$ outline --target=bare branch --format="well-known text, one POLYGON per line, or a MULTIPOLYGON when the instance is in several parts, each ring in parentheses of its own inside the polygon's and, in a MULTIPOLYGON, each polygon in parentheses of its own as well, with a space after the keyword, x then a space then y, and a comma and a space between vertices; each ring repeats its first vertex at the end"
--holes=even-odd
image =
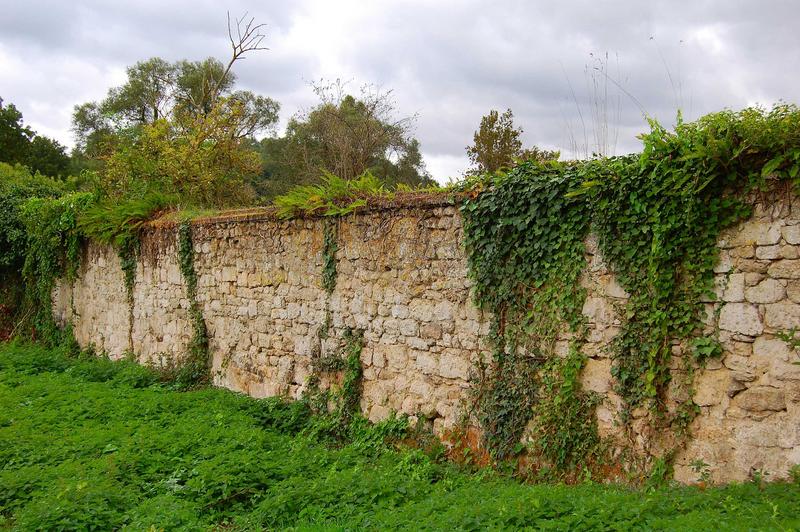
POLYGON ((245 23, 247 12, 240 18, 235 18, 235 31, 236 37, 234 37, 234 31, 231 22, 230 12, 227 12, 227 24, 229 40, 231 45, 232 55, 221 77, 214 85, 210 95, 212 101, 217 98, 235 62, 241 59, 245 59, 245 54, 250 52, 270 49, 261 45, 266 36, 261 30, 266 27, 266 24, 255 24, 255 18, 252 17, 245 23))

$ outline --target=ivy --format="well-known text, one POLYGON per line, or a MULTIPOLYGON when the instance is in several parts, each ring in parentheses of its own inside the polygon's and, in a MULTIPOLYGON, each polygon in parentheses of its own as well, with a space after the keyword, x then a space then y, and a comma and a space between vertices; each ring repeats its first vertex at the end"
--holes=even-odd
POLYGON ((323 259, 322 278, 322 285, 328 294, 331 294, 335 288, 336 284, 337 271, 336 266, 336 254, 338 250, 338 222, 334 219, 326 219, 324 224, 323 243, 323 250, 322 255, 323 259))
POLYGON ((126 294, 126 300, 128 307, 128 337, 129 351, 133 349, 134 296, 135 280, 137 264, 140 248, 140 241, 137 234, 132 234, 127 237, 119 241, 118 247, 117 251, 124 277, 124 282, 126 294))
POLYGON ((362 392, 363 369, 361 363, 361 353, 363 349, 363 331, 346 328, 342 338, 344 344, 338 353, 323 355, 311 365, 313 372, 309 379, 304 399, 319 417, 314 430, 320 435, 327 435, 336 439, 342 440, 347 438, 352 425, 361 418, 360 411, 360 403, 362 392), (322 374, 331 374, 342 373, 341 384, 322 391, 319 386, 322 374))
POLYGON ((768 112, 755 107, 735 113, 728 111, 708 115, 693 123, 679 122, 675 132, 670 132, 652 120, 649 134, 642 135, 644 147, 641 155, 591 162, 586 167, 587 180, 583 185, 593 209, 593 223, 600 240, 600 248, 630 296, 622 329, 612 345, 617 390, 630 408, 645 404, 663 413, 666 388, 669 383, 673 343, 687 343, 687 351, 700 359, 721 354, 710 339, 705 346, 692 339, 702 335, 705 316, 704 299, 713 298, 713 268, 718 259, 717 243, 722 230, 749 216, 751 211, 746 197, 751 191, 768 189, 771 180, 788 179, 796 180, 800 163, 800 112, 795 106, 779 105, 768 112))
MULTIPOLYGON (((694 367, 723 352, 717 339, 703 336, 706 317, 703 301, 713 297, 714 266, 718 259, 717 243, 722 230, 750 216, 749 194, 769 189, 782 180, 800 185, 800 109, 781 103, 768 111, 758 108, 710 114, 691 124, 679 120, 673 133, 651 120, 651 131, 641 136, 644 146, 642 154, 572 163, 522 164, 507 174, 479 178, 468 183, 462 209, 470 275, 475 283, 475 300, 479 307, 491 311, 494 352, 490 363, 480 369, 475 401, 486 442, 500 457, 512 454, 528 422, 533 418, 538 450, 556 465, 566 465, 597 448, 596 430, 583 431, 594 400, 576 387, 580 370, 580 348, 586 332, 579 313, 585 296, 578 280, 585 265, 582 244, 590 229, 597 234, 601 253, 630 297, 623 310, 621 331, 609 346, 617 392, 624 402, 622 422, 634 407, 646 405, 663 419, 674 346, 680 346, 686 354, 687 381, 681 384, 690 390, 694 367), (572 334, 571 354, 562 360, 554 357, 553 342, 565 327, 572 334)), ((683 431, 698 410, 691 399, 679 406, 667 423, 683 431)))
POLYGON ((575 342, 582 343, 586 331, 581 311, 586 296, 578 280, 586 264, 584 242, 589 230, 590 216, 583 199, 567 195, 583 180, 575 166, 555 163, 543 165, 527 161, 506 174, 488 177, 467 194, 461 208, 464 219, 464 239, 477 306, 492 313, 491 339, 494 347, 492 359, 481 369, 475 393, 476 412, 486 445, 499 458, 505 458, 519 450, 519 442, 540 401, 541 370, 561 360, 555 354, 556 341, 565 334, 571 334, 575 342))
POLYGON ((195 387, 210 381, 210 359, 208 334, 200 305, 197 299, 197 277, 194 265, 194 250, 191 223, 185 220, 179 225, 178 234, 178 259, 180 270, 186 286, 186 292, 189 303, 189 315, 193 331, 193 335, 189 343, 187 354, 175 378, 176 384, 183 387, 195 387))
POLYGON ((24 308, 21 318, 21 326, 28 330, 31 336, 49 345, 61 343, 65 338, 65 333, 56 326, 52 311, 52 295, 57 279, 63 277, 71 280, 75 277, 79 263, 81 244, 81 235, 77 225, 78 215, 94 201, 94 195, 87 193, 71 193, 58 198, 31 198, 22 205, 21 210, 27 236, 26 254, 22 274, 25 285, 24 308))

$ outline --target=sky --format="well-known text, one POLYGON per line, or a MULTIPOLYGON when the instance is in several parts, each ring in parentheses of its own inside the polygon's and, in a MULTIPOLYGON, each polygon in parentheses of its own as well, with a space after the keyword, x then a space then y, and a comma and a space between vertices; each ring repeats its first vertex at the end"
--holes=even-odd
POLYGON ((227 63, 230 53, 225 15, 253 17, 265 26, 267 50, 255 53, 235 65, 238 87, 271 97, 281 103, 281 129, 292 115, 315 104, 312 81, 342 79, 355 91, 365 83, 393 91, 398 117, 416 116, 413 133, 419 139, 427 170, 441 183, 460 176, 469 165, 465 150, 482 118, 490 109, 512 109, 526 145, 560 150, 565 159, 595 153, 613 155, 639 151, 638 134, 648 129, 647 116, 672 125, 679 109, 687 120, 722 109, 800 101, 800 0, 588 1, 456 1, 302 0, 298 1, 138 0, 134 2, 89 0, 0 0, 0 97, 22 111, 27 126, 72 147, 71 116, 74 105, 103 98, 109 89, 125 81, 125 67, 150 57, 198 60, 212 55, 227 63))

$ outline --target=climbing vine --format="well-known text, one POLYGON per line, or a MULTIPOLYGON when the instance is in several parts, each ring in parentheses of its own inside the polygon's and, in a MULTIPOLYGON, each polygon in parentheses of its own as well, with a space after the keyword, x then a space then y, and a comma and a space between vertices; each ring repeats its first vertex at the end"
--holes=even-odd
POLYGON ((526 162, 505 175, 485 177, 467 184, 463 206, 465 241, 477 304, 493 313, 494 356, 477 385, 477 416, 484 429, 486 442, 501 456, 510 454, 529 420, 534 419, 539 450, 553 462, 564 466, 596 446, 596 431, 581 432, 594 400, 588 395, 573 396, 583 358, 578 354, 585 334, 580 311, 584 296, 577 279, 584 266, 582 244, 590 228, 598 237, 603 256, 630 297, 622 314, 622 328, 610 347, 617 392, 624 400, 623 423, 633 408, 645 405, 678 429, 685 428, 697 410, 690 397, 669 419, 664 408, 674 347, 683 349, 689 381, 694 367, 723 352, 716 338, 703 336, 705 309, 701 302, 713 296, 713 269, 718 258, 717 242, 723 229, 750 215, 749 195, 787 179, 797 186, 800 179, 800 109, 782 103, 767 111, 757 108, 711 114, 691 124, 679 121, 674 133, 651 121, 651 131, 641 137, 645 147, 640 155, 538 166, 526 162), (559 334, 559 323, 568 325, 572 342, 569 356, 559 360, 553 357, 552 342, 559 334), (563 398, 573 394, 568 408, 563 398))
POLYGON ((65 338, 65 333, 56 326, 52 310, 52 295, 57 279, 63 277, 70 279, 75 277, 79 262, 81 235, 77 224, 78 216, 93 201, 94 195, 87 193, 75 193, 56 198, 32 198, 22 205, 22 216, 27 236, 27 246, 22 273, 25 284, 24 309, 20 324, 30 332, 31 337, 51 345, 61 343, 65 338))
POLYGON ((316 431, 340 439, 345 438, 355 418, 360 415, 360 401, 362 393, 362 384, 363 370, 360 359, 363 346, 363 331, 346 328, 343 334, 343 346, 337 353, 321 354, 312 364, 313 373, 309 378, 305 399, 311 407, 313 412, 319 415, 316 431), (332 386, 325 390, 320 389, 321 377, 326 376, 332 377, 341 372, 341 384, 332 386))
POLYGON ((336 265, 336 253, 338 250, 338 227, 337 220, 329 218, 324 221, 323 244, 323 250, 322 255, 323 259, 322 278, 322 285, 328 294, 331 294, 335 288, 337 272, 336 265))
POLYGON ((128 340, 129 350, 133 350, 133 332, 134 310, 134 294, 136 270, 140 247, 140 241, 137 234, 133 234, 119 241, 117 252, 120 260, 121 268, 123 272, 126 295, 126 300, 128 307, 128 340))
MULTIPOLYGON (((461 207, 464 218, 464 239, 476 301, 479 307, 490 311, 493 320, 490 335, 494 347, 492 360, 480 368, 480 378, 474 391, 477 417, 482 427, 485 444, 499 459, 514 455, 527 425, 544 405, 540 398, 543 375, 552 371, 552 365, 563 362, 555 352, 558 339, 570 337, 577 346, 584 341, 586 329, 581 312, 585 298, 585 289, 580 286, 579 277, 585 266, 584 241, 588 233, 590 217, 582 199, 567 194, 583 180, 575 165, 539 164, 528 162, 518 166, 507 174, 492 176, 471 189, 461 207)), ((574 382, 574 392, 579 395, 578 385, 574 382)), ((549 441, 542 440, 543 447, 549 447, 549 441)), ((540 415, 540 423, 549 418, 540 415)), ((586 426, 593 426, 587 417, 586 426)))
POLYGON ((191 222, 185 221, 178 226, 178 259, 180 270, 186 286, 187 299, 189 300, 189 315, 193 331, 186 356, 176 376, 176 383, 185 387, 191 387, 206 383, 210 380, 210 359, 207 330, 200 305, 197 300, 197 277, 194 265, 194 251, 191 222))

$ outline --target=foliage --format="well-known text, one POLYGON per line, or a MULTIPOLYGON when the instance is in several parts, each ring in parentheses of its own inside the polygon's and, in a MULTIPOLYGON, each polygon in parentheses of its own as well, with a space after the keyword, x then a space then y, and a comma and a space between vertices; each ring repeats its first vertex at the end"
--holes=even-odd
POLYGON ((482 117, 479 128, 473 135, 473 145, 467 147, 466 151, 472 165, 469 173, 475 175, 494 173, 504 168, 510 168, 517 160, 544 162, 558 159, 560 154, 535 147, 523 150, 521 138, 522 128, 514 128, 512 109, 508 109, 500 115, 497 110, 491 110, 488 115, 482 117))
MULTIPOLYGON (((765 484, 763 491, 751 483, 721 487, 666 487, 643 491, 589 482, 578 486, 525 484, 485 471, 475 475, 435 462, 415 449, 393 449, 383 444, 345 443, 332 447, 300 432, 313 420, 302 403, 287 404, 277 398, 258 400, 217 388, 177 392, 131 375, 142 370, 133 363, 73 359, 39 347, 10 344, 0 346, 0 493, 0 527, 12 529, 232 529, 418 529, 422 525, 432 529, 590 529, 707 530, 709 522, 721 529, 794 529, 800 527, 800 486, 787 483, 765 484)), ((392 425, 371 429, 377 438, 392 425)), ((361 441, 374 441, 364 431, 361 441)))
POLYGON ((572 345, 566 359, 554 358, 549 360, 542 369, 538 403, 533 406, 534 414, 531 435, 535 449, 557 470, 564 470, 578 466, 586 467, 602 460, 602 447, 595 423, 591 422, 595 415, 595 409, 602 399, 596 394, 582 391, 579 377, 587 359, 572 345))
POLYGON ((142 198, 135 198, 119 201, 105 200, 89 207, 82 215, 79 221, 79 226, 84 235, 98 242, 112 245, 119 248, 127 245, 130 240, 134 239, 145 223, 164 211, 173 207, 179 203, 179 197, 157 192, 151 192, 142 198))
POLYGON ((257 146, 262 155, 264 170, 256 185, 267 198, 284 193, 295 185, 315 185, 323 173, 335 174, 345 180, 353 180, 368 172, 376 175, 384 182, 390 185, 402 183, 414 186, 435 184, 424 168, 418 141, 411 136, 412 117, 397 117, 395 101, 390 91, 382 91, 370 86, 362 87, 358 95, 347 94, 345 84, 338 82, 313 86, 320 102, 317 106, 292 118, 283 137, 266 137, 257 146))
POLYGON ((21 212, 27 236, 27 246, 25 260, 22 271, 23 279, 26 285, 25 303, 31 316, 27 327, 33 336, 42 340, 49 345, 54 345, 62 341, 63 333, 57 328, 52 315, 52 295, 56 279, 63 277, 69 279, 73 278, 78 268, 81 237, 78 227, 78 217, 94 200, 93 194, 77 192, 64 195, 54 199, 33 197, 22 205, 21 212))
POLYGON ((21 271, 27 248, 27 236, 21 210, 22 206, 28 199, 33 197, 50 198, 59 196, 65 191, 62 183, 36 173, 32 173, 28 168, 20 165, 13 166, 0 162, 0 269, 6 273, 21 271))
POLYGON ((252 201, 253 193, 247 183, 250 176, 258 172, 259 165, 258 158, 235 133, 244 111, 242 105, 223 100, 208 113, 185 123, 178 123, 161 120, 141 127, 137 135, 121 137, 114 153, 107 159, 102 184, 105 194, 117 201, 124 198, 142 198, 155 192, 177 195, 186 203, 204 206, 223 206, 238 205, 252 201))
POLYGON ((54 140, 37 134, 27 126, 23 125, 22 115, 13 104, 3 105, 3 101, 0 97, 0 162, 26 165, 33 172, 55 177, 58 176, 65 177, 68 173, 70 162, 64 147, 54 140))
MULTIPOLYGON (((668 382, 672 341, 699 335, 702 331, 704 315, 703 298, 713 294, 713 267, 717 259, 716 243, 722 229, 749 215, 750 210, 744 198, 748 192, 769 186, 766 178, 794 179, 800 167, 800 110, 793 106, 777 105, 771 111, 751 107, 739 112, 726 111, 708 115, 693 123, 680 122, 672 134, 653 121, 650 132, 642 136, 644 147, 642 154, 591 163, 586 168, 587 179, 582 190, 587 190, 603 254, 617 273, 621 285, 631 294, 622 331, 615 340, 613 350, 615 361, 613 372, 618 384, 618 391, 630 406, 647 401, 659 408, 668 382)), ((720 354, 710 345, 705 354, 720 354)))
POLYGON ((363 427, 363 419, 360 412, 361 391, 363 371, 360 358, 363 347, 363 331, 347 328, 343 336, 344 346, 340 353, 324 355, 313 363, 314 372, 309 378, 308 389, 304 399, 319 419, 309 428, 317 437, 324 436, 340 440, 351 437, 363 427), (333 374, 343 371, 341 384, 325 390, 320 390, 319 383, 322 374, 333 374))
POLYGON ((321 183, 316 185, 297 186, 286 194, 275 198, 274 202, 279 217, 284 219, 302 215, 340 216, 351 213, 357 208, 366 204, 366 197, 388 197, 391 193, 386 190, 380 180, 367 171, 356 179, 348 180, 326 172, 321 179, 321 183))
POLYGON ((249 137, 274 126, 278 118, 279 105, 274 100, 245 91, 233 91, 235 76, 216 58, 208 58, 202 61, 181 60, 173 64, 157 56, 127 67, 127 79, 123 85, 110 89, 106 98, 100 102, 90 102, 76 106, 73 116, 73 126, 78 142, 79 151, 93 157, 111 153, 123 137, 137 134, 143 126, 152 125, 162 120, 172 123, 189 123, 211 113, 214 108, 227 105, 239 107, 236 125, 230 130, 240 137, 249 137))
POLYGON ((186 294, 189 301, 189 315, 193 331, 193 334, 188 347, 188 351, 175 377, 176 382, 181 386, 189 388, 208 383, 210 379, 210 355, 208 345, 208 334, 200 305, 197 299, 197 277, 194 265, 194 249, 191 226, 190 222, 184 222, 179 226, 178 235, 178 260, 182 276, 186 285, 186 294))
POLYGON ((336 253, 338 250, 338 224, 336 220, 326 220, 324 228, 323 255, 322 284, 327 293, 331 295, 336 285, 336 278, 337 274, 336 263, 336 253))
MULTIPOLYGON (((527 161, 506 174, 490 176, 472 188, 460 208, 464 217, 464 241, 468 256, 469 274, 474 282, 474 297, 478 306, 491 312, 494 353, 489 367, 477 384, 476 395, 477 414, 483 429, 485 442, 500 458, 510 456, 519 446, 519 441, 527 424, 534 415, 539 398, 540 377, 538 373, 542 364, 554 360, 554 345, 566 324, 579 343, 584 335, 581 311, 586 291, 580 286, 579 277, 585 265, 583 242, 588 232, 590 219, 584 205, 567 194, 580 182, 581 176, 574 166, 556 163, 540 164, 527 161)), ((540 416, 542 420, 560 421, 557 416, 540 416)))

